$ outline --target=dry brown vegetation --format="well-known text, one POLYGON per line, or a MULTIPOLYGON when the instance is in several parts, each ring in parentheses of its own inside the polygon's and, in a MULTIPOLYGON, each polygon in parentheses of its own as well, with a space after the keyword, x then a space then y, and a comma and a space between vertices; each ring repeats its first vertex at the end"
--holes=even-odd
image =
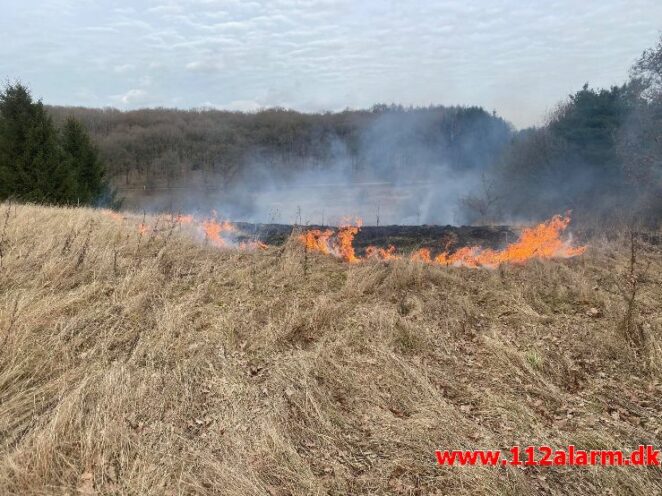
POLYGON ((662 486, 660 467, 526 468, 436 467, 434 449, 507 448, 515 444, 617 449, 660 443, 662 402, 660 334, 662 330, 662 255, 659 248, 641 245, 633 272, 627 236, 615 241, 594 240, 584 257, 503 267, 493 271, 434 267, 408 261, 346 265, 334 259, 304 253, 295 242, 257 253, 217 250, 181 236, 176 228, 141 236, 131 223, 120 224, 90 209, 63 209, 3 204, 0 208, 0 483, 2 494, 532 494, 656 494, 662 486), (636 278, 636 305, 628 303, 632 277, 636 278), (637 328, 636 341, 625 333, 637 328))

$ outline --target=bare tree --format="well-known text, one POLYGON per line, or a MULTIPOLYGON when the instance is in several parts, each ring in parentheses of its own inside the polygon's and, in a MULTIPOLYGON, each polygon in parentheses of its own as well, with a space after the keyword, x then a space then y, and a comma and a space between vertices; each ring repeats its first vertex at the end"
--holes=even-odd
POLYGON ((495 222, 500 216, 499 203, 504 196, 500 193, 494 180, 489 178, 482 172, 481 177, 480 189, 476 193, 465 196, 461 199, 461 203, 468 212, 471 220, 476 223, 487 224, 495 222))

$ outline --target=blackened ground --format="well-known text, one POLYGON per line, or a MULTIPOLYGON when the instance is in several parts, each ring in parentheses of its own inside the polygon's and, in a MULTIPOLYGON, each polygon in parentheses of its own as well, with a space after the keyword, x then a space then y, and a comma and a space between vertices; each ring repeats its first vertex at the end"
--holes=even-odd
MULTIPOLYGON (((519 233, 518 229, 505 226, 445 226, 423 225, 419 226, 401 225, 369 226, 362 227, 354 239, 354 246, 358 254, 363 254, 366 247, 372 245, 384 248, 393 245, 397 247, 399 251, 410 251, 426 246, 434 251, 453 251, 461 247, 478 245, 490 248, 498 249, 516 240, 519 233)), ((238 241, 259 240, 270 245, 282 245, 295 230, 324 229, 329 227, 316 225, 303 227, 281 224, 265 224, 235 223, 241 233, 238 237, 238 241)))

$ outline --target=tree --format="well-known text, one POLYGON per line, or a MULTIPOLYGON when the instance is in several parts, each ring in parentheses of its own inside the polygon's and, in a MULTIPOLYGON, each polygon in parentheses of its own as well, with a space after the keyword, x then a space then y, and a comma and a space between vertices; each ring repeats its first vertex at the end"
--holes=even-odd
POLYGON ((108 192, 103 181, 104 171, 97 152, 84 128, 74 119, 67 120, 60 134, 57 129, 41 101, 34 102, 28 89, 19 83, 7 85, 0 95, 0 199, 13 197, 21 200, 59 204, 91 203, 104 194, 108 196, 108 192))
POLYGON ((62 129, 62 146, 76 179, 77 186, 76 201, 85 204, 93 203, 102 193, 104 189, 104 168, 101 162, 97 148, 93 145, 85 129, 75 118, 68 117, 62 129))
POLYGON ((35 113, 25 141, 23 160, 19 161, 21 168, 21 188, 16 196, 24 200, 60 204, 72 203, 76 201, 77 185, 77 179, 71 163, 65 154, 59 142, 59 137, 50 117, 46 113, 40 101, 35 106, 35 113))
POLYGON ((626 177, 637 190, 637 204, 641 221, 654 225, 660 222, 662 215, 662 36, 656 47, 645 51, 633 66, 631 72, 631 79, 628 85, 628 95, 633 109, 619 134, 619 151, 626 177))
POLYGON ((483 225, 496 222, 501 216, 501 212, 499 212, 499 204, 502 202, 503 198, 497 188, 497 184, 493 178, 488 178, 485 173, 481 173, 481 183, 479 188, 460 199, 461 204, 467 212, 465 215, 468 221, 472 223, 478 223, 483 225))
POLYGON ((662 35, 655 47, 644 51, 639 59, 635 63, 631 69, 631 73, 632 81, 637 83, 641 91, 642 96, 648 99, 655 100, 659 103, 662 96, 662 35))
POLYGON ((6 86, 4 93, 0 93, 0 198, 6 198, 13 195, 19 195, 26 190, 25 183, 24 158, 28 136, 35 117, 35 108, 28 90, 20 84, 6 86))
POLYGON ((29 201, 41 201, 57 203, 66 203, 72 200, 76 187, 75 179, 69 170, 51 118, 40 101, 34 103, 27 87, 17 83, 6 87, 4 92, 0 94, 0 176, 3 180, 0 194, 2 199, 10 196, 29 201))

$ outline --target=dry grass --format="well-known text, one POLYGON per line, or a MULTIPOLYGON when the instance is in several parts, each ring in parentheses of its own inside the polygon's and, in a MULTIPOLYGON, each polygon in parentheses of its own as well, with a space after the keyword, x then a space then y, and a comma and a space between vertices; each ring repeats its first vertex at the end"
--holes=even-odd
POLYGON ((93 210, 0 205, 0 335, 0 486, 2 494, 532 494, 653 494, 661 490, 661 469, 435 467, 434 449, 507 448, 513 445, 546 444, 560 448, 572 442, 581 448, 631 448, 643 443, 661 445, 661 410, 662 254, 648 247, 638 257, 650 267, 638 285, 636 322, 646 337, 645 346, 633 347, 620 330, 627 304, 616 284, 628 270, 627 243, 595 241, 587 254, 579 258, 490 271, 431 267, 411 262, 349 266, 328 258, 306 254, 294 243, 262 253, 223 252, 174 234, 139 236, 134 227, 117 223, 93 210))

